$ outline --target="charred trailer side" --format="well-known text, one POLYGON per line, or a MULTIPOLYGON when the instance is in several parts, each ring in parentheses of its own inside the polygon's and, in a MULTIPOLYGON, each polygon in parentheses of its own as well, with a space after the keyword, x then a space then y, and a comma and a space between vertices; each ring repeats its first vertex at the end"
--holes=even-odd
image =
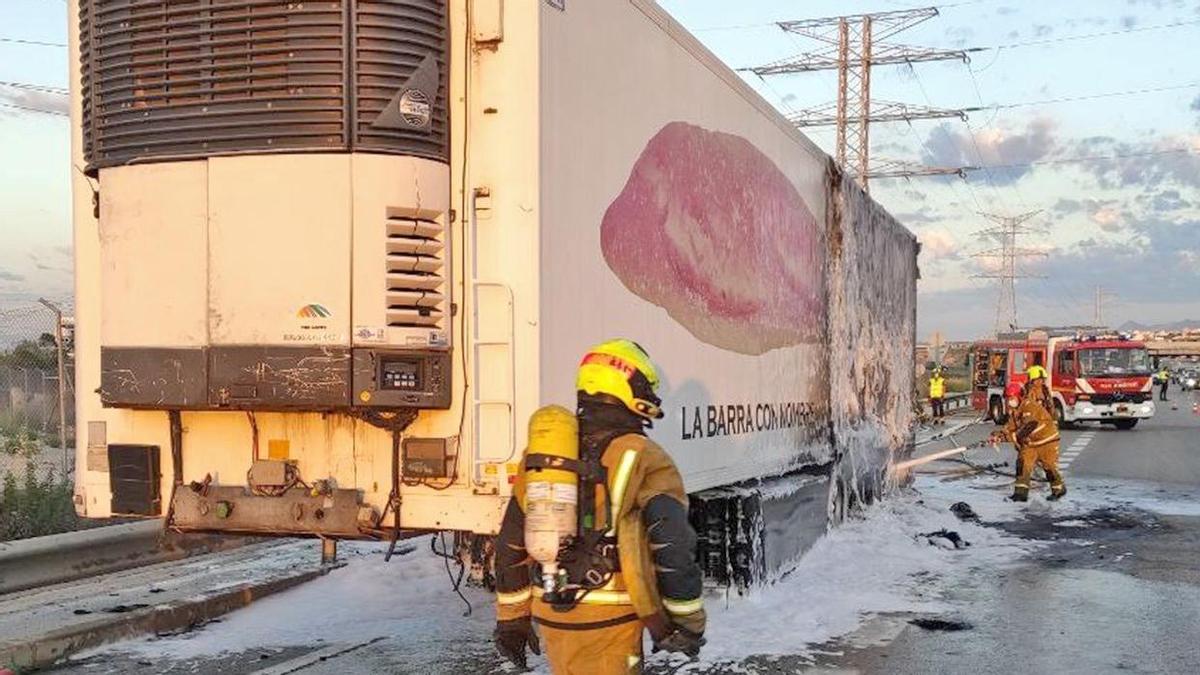
POLYGON ((848 507, 876 496, 889 461, 910 447, 917 241, 752 89, 650 0, 579 3, 417 0, 304 3, 256 1, 73 0, 79 23, 72 36, 74 161, 88 173, 74 176, 79 382, 76 496, 82 514, 164 516, 182 530, 388 538, 407 531, 448 529, 491 535, 499 526, 532 412, 545 403, 573 404, 577 361, 589 346, 611 337, 635 338, 661 366, 666 417, 649 433, 676 461, 688 486, 706 568, 728 583, 748 584, 795 557, 848 507))

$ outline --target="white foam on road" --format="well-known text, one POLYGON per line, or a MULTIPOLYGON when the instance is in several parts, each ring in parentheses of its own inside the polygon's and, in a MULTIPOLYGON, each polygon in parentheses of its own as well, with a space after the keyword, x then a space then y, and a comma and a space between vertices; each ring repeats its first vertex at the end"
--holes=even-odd
POLYGON ((216 622, 186 634, 161 638, 150 638, 109 646, 104 650, 132 652, 146 658, 176 660, 284 646, 319 646, 343 643, 357 643, 377 637, 410 637, 414 649, 446 647, 439 639, 450 640, 455 636, 473 636, 487 643, 494 623, 493 598, 479 589, 463 589, 475 608, 472 617, 462 617, 465 606, 452 592, 442 560, 430 553, 427 536, 414 541, 418 549, 407 555, 394 557, 390 563, 383 562, 384 544, 342 542, 339 553, 349 561, 347 565, 301 587, 263 599, 216 622))
MULTIPOLYGON (((1032 512, 1063 516, 1059 524, 1074 534, 1086 535, 1086 514, 1099 507, 1137 508, 1168 515, 1200 515, 1200 492, 1118 481, 1071 481, 1068 499, 1050 504, 1040 490, 1025 504, 1005 501, 1012 480, 982 475, 973 479, 944 481, 936 477, 919 477, 915 490, 906 490, 868 509, 863 518, 849 522, 820 540, 787 577, 768 587, 756 589, 746 597, 708 597, 710 622, 703 663, 737 663, 751 656, 816 655, 820 645, 849 634, 874 617, 893 612, 954 612, 948 592, 975 577, 1015 565, 1044 543, 1023 539, 996 529, 958 520, 948 509, 956 501, 967 501, 985 522, 1017 520, 1032 512), (917 535, 944 528, 956 531, 973 545, 963 550, 943 550, 917 535)), ((318 646, 359 643, 380 636, 388 638, 372 649, 386 650, 404 662, 439 663, 449 654, 473 654, 489 659, 494 599, 480 590, 466 589, 476 613, 464 619, 462 602, 451 593, 442 561, 429 553, 427 537, 416 540, 419 550, 384 564, 379 544, 342 544, 349 565, 305 586, 262 600, 215 623, 184 635, 140 640, 107 647, 106 651, 133 652, 149 659, 173 660, 294 645, 318 646)), ((530 663, 547 672, 540 658, 530 663)))
POLYGON ((944 592, 981 568, 1008 567, 1041 544, 971 523, 960 522, 948 509, 951 504, 961 499, 954 489, 947 492, 943 483, 921 479, 918 492, 898 495, 869 509, 863 519, 847 523, 819 541, 789 576, 772 586, 729 601, 727 607, 709 601, 709 643, 702 655, 706 661, 738 661, 753 655, 807 654, 810 647, 852 632, 871 616, 892 612, 934 612, 950 609, 944 592), (957 532, 973 545, 962 550, 946 550, 917 535, 945 528, 957 532))

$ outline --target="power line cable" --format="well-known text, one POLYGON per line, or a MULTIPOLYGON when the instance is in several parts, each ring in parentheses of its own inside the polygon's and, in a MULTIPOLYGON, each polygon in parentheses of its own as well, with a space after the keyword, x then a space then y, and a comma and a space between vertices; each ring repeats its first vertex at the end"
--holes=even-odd
POLYGON ((68 44, 62 43, 6 37, 0 37, 0 43, 15 44, 31 46, 39 46, 61 48, 66 48, 68 44))
POLYGON ((1017 102, 1004 104, 995 104, 985 107, 995 109, 1005 109, 1090 100, 1173 91, 1200 87, 1200 82, 1192 82, 1183 84, 1108 92, 1030 101, 1017 102))
POLYGON ((64 95, 69 95, 69 90, 62 88, 28 83, 0 80, 0 86, 8 87, 22 90, 35 91, 45 93, 64 95))
POLYGON ((1156 30, 1163 30, 1200 24, 1200 19, 1190 20, 1121 29, 1094 33, 1064 36, 1044 39, 1000 44, 983 47, 980 49, 987 49, 1002 50, 1074 41, 1094 39, 1119 35, 1156 30))
POLYGON ((20 110, 24 111, 65 117, 69 117, 69 113, 61 111, 9 103, 0 103, 0 107, 20 110))
POLYGON ((1176 154, 1187 154, 1194 155, 1200 153, 1200 150, 1187 147, 1179 147, 1153 151, 1122 153, 1118 153, 1039 160, 1028 162, 993 165, 989 168, 1019 168, 1035 166, 1091 162, 1092 161, 1101 161, 1176 154))

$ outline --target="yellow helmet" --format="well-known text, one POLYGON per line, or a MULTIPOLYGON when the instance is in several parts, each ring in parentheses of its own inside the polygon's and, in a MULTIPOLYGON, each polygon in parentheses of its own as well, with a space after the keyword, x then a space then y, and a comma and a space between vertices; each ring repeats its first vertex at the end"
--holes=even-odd
POLYGON ((662 419, 661 400, 656 394, 660 381, 656 368, 643 348, 634 341, 626 339, 615 339, 598 344, 589 350, 582 359, 577 374, 576 387, 577 391, 593 396, 602 394, 611 396, 623 403, 631 412, 648 419, 662 419))
POLYGON ((1029 380, 1032 381, 1040 378, 1045 380, 1047 377, 1047 371, 1040 365, 1034 364, 1027 369, 1027 375, 1029 380))

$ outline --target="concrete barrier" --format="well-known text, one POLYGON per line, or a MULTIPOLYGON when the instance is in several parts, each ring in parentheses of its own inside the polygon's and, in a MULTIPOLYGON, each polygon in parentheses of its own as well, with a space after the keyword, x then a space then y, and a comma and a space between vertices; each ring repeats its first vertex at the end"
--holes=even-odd
POLYGON ((239 547, 259 538, 164 532, 161 518, 74 532, 0 543, 0 594, 4 594, 191 556, 239 547))

